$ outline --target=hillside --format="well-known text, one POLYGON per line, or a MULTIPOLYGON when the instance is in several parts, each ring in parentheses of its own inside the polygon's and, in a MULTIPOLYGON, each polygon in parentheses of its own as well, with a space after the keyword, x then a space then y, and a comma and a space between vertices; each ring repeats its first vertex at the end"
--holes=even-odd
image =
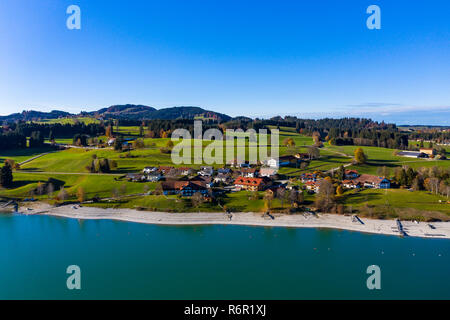
POLYGON ((98 110, 88 114, 99 116, 105 119, 113 118, 118 119, 147 120, 161 119, 166 120, 170 120, 182 118, 183 119, 193 119, 199 117, 212 118, 225 121, 231 119, 228 115, 222 114, 216 112, 203 109, 199 107, 185 106, 166 108, 157 110, 156 108, 140 105, 118 105, 98 110))
POLYGON ((115 105, 90 112, 82 112, 78 115, 56 110, 49 112, 43 112, 31 110, 20 113, 16 113, 5 116, 0 116, 0 121, 10 122, 21 121, 38 121, 80 116, 87 117, 93 117, 107 119, 119 119, 142 120, 152 120, 157 119, 170 120, 182 118, 183 119, 192 119, 199 118, 214 119, 224 121, 231 119, 230 116, 212 111, 206 110, 199 107, 184 106, 159 109, 143 105, 126 104, 124 105, 115 105))
POLYGON ((21 120, 22 121, 29 121, 39 119, 57 119, 63 117, 71 116, 71 114, 67 112, 62 111, 54 110, 50 112, 43 112, 31 110, 29 111, 24 111, 20 113, 15 113, 5 116, 0 116, 0 121, 10 121, 12 122, 21 120))

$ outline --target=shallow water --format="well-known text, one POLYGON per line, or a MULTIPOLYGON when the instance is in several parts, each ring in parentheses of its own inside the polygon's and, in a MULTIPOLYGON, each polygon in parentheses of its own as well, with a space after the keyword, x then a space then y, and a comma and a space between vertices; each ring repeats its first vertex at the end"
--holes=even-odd
POLYGON ((7 299, 76 299, 80 298, 187 299, 378 299, 450 299, 450 240, 438 239, 404 238, 325 229, 299 229, 274 227, 222 226, 161 226, 102 220, 78 220, 45 216, 26 216, 3 214, 0 218, 0 299, 7 299), (81 269, 81 290, 68 290, 66 286, 66 267, 77 264, 81 269), (366 281, 369 276, 366 272, 368 265, 378 265, 381 269, 381 290, 367 290, 366 281))

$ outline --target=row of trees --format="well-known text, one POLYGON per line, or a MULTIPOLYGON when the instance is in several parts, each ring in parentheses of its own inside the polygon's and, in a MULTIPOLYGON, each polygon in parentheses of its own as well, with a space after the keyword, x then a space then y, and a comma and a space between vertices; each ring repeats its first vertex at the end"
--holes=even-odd
POLYGON ((19 122, 17 123, 9 123, 3 126, 3 131, 10 131, 22 134, 26 136, 31 136, 32 132, 39 131, 43 137, 49 137, 51 132, 53 136, 60 137, 71 137, 76 134, 85 134, 91 136, 97 136, 105 134, 105 123, 95 123, 85 124, 84 122, 76 123, 70 124, 72 123, 61 124, 63 123, 47 123, 25 122, 19 122))
MULTIPOLYGON (((0 150, 6 150, 26 148, 27 146, 27 135, 20 132, 12 131, 7 131, 7 132, 0 134, 0 150)), ((30 133, 29 146, 31 148, 35 148, 44 146, 44 138, 40 131, 33 131, 30 133)))
POLYGON ((429 168, 423 167, 416 170, 407 166, 399 167, 394 170, 393 179, 400 187, 409 187, 416 191, 425 190, 436 194, 440 194, 448 197, 450 193, 450 169, 448 168, 434 166, 429 168))
POLYGON ((86 167, 87 170, 92 173, 109 173, 114 170, 117 169, 117 163, 115 160, 111 160, 106 158, 98 159, 96 155, 93 155, 91 163, 87 166, 86 167))
MULTIPOLYGON (((278 198, 281 202, 281 206, 283 209, 285 201, 291 204, 291 208, 295 208, 300 204, 304 202, 303 192, 295 189, 289 190, 282 188, 278 188, 274 191, 269 189, 264 194, 264 207, 266 211, 270 210, 273 206, 273 200, 278 198)), ((255 200, 259 197, 256 192, 251 195, 249 200, 255 200)))

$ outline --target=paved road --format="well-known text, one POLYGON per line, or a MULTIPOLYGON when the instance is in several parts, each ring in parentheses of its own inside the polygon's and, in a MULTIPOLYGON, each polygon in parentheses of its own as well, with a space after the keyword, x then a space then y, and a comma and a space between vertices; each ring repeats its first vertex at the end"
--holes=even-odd
POLYGON ((49 152, 43 153, 28 159, 18 164, 21 166, 36 159, 46 155, 49 154, 53 153, 56 151, 53 151, 49 152))

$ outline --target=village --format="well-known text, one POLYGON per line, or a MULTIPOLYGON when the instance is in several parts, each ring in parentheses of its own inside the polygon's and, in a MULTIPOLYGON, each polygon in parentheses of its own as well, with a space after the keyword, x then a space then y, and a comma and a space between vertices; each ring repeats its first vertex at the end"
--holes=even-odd
MULTIPOLYGON (((178 195, 184 197, 201 196, 206 201, 224 194, 242 191, 256 192, 263 191, 267 194, 275 197, 280 194, 294 193, 299 194, 307 193, 312 195, 319 193, 321 186, 326 181, 334 184, 336 189, 341 188, 345 190, 370 188, 377 189, 391 189, 391 181, 383 176, 364 174, 359 174, 357 170, 339 168, 329 171, 318 171, 303 173, 296 178, 288 177, 279 173, 279 169, 283 167, 299 168, 302 162, 308 162, 310 158, 309 154, 299 153, 294 155, 287 155, 277 158, 270 158, 257 165, 252 165, 247 162, 239 163, 235 160, 220 168, 215 169, 211 166, 202 166, 197 170, 190 167, 158 166, 145 167, 140 173, 129 173, 123 178, 130 182, 158 182, 157 186, 154 191, 149 191, 149 194, 161 195, 178 195), (344 170, 343 176, 336 173, 340 170, 344 170)), ((290 195, 289 199, 297 199, 297 197, 290 195)), ((302 201, 295 201, 297 205, 302 201)))

